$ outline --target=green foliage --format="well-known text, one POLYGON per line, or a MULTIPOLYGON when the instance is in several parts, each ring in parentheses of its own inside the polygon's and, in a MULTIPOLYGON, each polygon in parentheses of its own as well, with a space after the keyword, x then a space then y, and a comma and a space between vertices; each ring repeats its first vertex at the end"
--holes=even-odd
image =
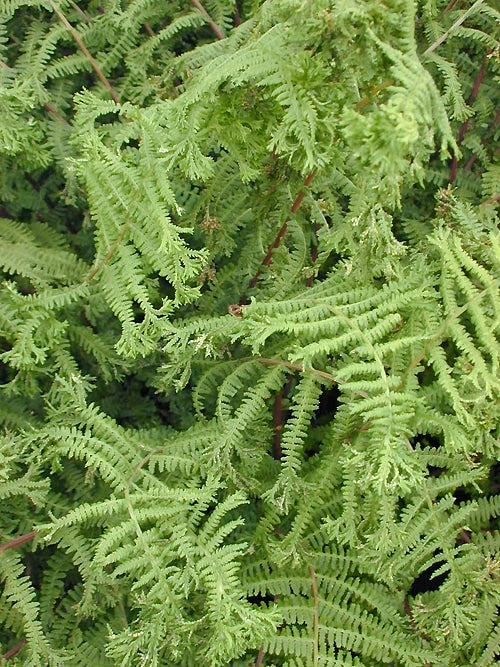
POLYGON ((500 240, 495 209, 499 199, 498 129, 499 15, 492 1, 399 0, 241 0, 103 0, 0 0, 0 501, 0 663, 29 666, 119 666, 433 667, 494 666, 500 654, 499 605, 500 240))

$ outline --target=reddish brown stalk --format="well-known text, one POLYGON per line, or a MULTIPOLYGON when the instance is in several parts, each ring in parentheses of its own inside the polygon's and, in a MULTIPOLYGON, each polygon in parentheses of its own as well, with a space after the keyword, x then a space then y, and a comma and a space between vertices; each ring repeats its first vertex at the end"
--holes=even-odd
POLYGON ((371 89, 369 94, 364 97, 355 105, 355 109, 358 111, 367 105, 371 102, 373 97, 383 90, 390 86, 394 84, 394 79, 389 79, 380 84, 375 86, 371 89))
MULTIPOLYGON (((496 125, 500 123, 500 109, 498 109, 493 122, 491 125, 492 130, 496 125)), ((497 153, 500 149, 500 148, 495 149, 495 153, 497 153)))
MULTIPOLYGON (((71 0, 69 0, 69 3, 77 13, 79 13, 82 18, 88 23, 91 21, 89 17, 76 3, 71 0)), ((144 22, 143 26, 150 36, 155 36, 156 34, 152 29, 148 22, 144 22)), ((97 11, 101 14, 105 13, 104 9, 99 6, 97 11)))
POLYGON ((478 154, 473 154, 469 159, 466 164, 464 168, 464 171, 467 171, 471 169, 474 163, 477 159, 478 158, 478 154))
POLYGON ((71 34, 74 40, 91 65, 94 71, 102 83, 108 91, 113 100, 118 104, 120 103, 120 98, 100 68, 97 62, 90 53, 83 42, 80 36, 57 5, 53 2, 51 2, 52 8, 60 20, 71 34))
POLYGON ((126 232, 129 225, 129 221, 127 221, 122 227, 117 238, 111 246, 103 259, 99 264, 92 268, 86 278, 86 282, 88 285, 92 281, 95 276, 109 261, 120 244, 124 237, 126 232))
POLYGON ((283 427, 282 420, 282 399, 283 395, 281 390, 275 395, 273 419, 274 438, 273 447, 273 458, 276 460, 281 460, 282 456, 281 441, 281 435, 283 427))
MULTIPOLYGON (((25 175, 25 179, 37 194, 40 194, 41 188, 39 184, 30 176, 27 172, 25 175)), ((49 209, 54 210, 56 206, 49 199, 43 198, 44 203, 46 204, 49 209)), ((38 211, 36 211, 35 214, 38 219, 42 222, 45 222, 45 217, 38 211)))
POLYGON ((49 103, 45 103, 44 106, 45 110, 52 114, 60 122, 69 126, 70 124, 68 120, 61 115, 53 105, 49 103))
MULTIPOLYGON (((418 632, 418 628, 416 623, 414 619, 413 613, 409 604, 407 597, 405 597, 403 602, 403 606, 405 614, 409 617, 409 619, 411 626, 414 631, 418 632)), ((429 635, 420 632, 421 636, 428 641, 432 640, 429 635)), ((429 663, 426 663, 426 667, 427 665, 429 663)))
MULTIPOLYGON (((452 158, 451 169, 450 167, 449 183, 452 184, 456 177, 458 165, 458 160, 456 155, 454 154, 452 158)), ((468 127, 469 119, 467 119, 462 125, 459 132, 459 136, 457 141, 457 145, 460 146, 465 135, 466 131, 468 127)))
MULTIPOLYGON (((479 88, 484 77, 485 66, 488 55, 490 55, 491 51, 490 49, 483 59, 471 93, 466 103, 470 106, 473 102, 478 94, 479 88)), ((456 155, 453 155, 450 172, 449 183, 452 184, 456 177, 458 165, 458 160, 456 155)), ((469 118, 465 120, 460 129, 457 141, 457 145, 460 146, 468 129, 470 120, 469 118)))
POLYGON ((495 202, 500 201, 500 194, 497 194, 482 202, 481 201, 481 205, 485 205, 490 204, 495 202))
MULTIPOLYGON (((478 157, 478 153, 474 153, 469 159, 464 168, 465 172, 471 169, 474 163, 478 157)), ((495 118, 489 127, 490 130, 493 130, 498 123, 500 123, 500 108, 496 114, 495 118)), ((480 141, 483 146, 487 144, 487 140, 488 139, 484 138, 480 141)))
POLYGON ((16 548, 21 545, 32 540, 36 537, 36 531, 32 531, 20 536, 0 545, 0 552, 13 548, 16 548))
MULTIPOLYGON (((301 190, 293 203, 290 210, 292 214, 295 214, 299 208, 305 195, 304 190, 301 190)), ((309 187, 315 175, 315 171, 312 171, 306 178, 304 182, 304 187, 309 187)))
POLYGON ((208 24, 212 30, 219 40, 225 39, 225 36, 221 30, 218 26, 212 19, 210 15, 206 10, 199 0, 191 0, 192 4, 204 15, 207 20, 208 24))
POLYGON ((416 630, 416 625, 411 608, 410 607, 407 597, 405 597, 404 600, 403 605, 405 614, 409 617, 410 623, 413 629, 416 630))
POLYGON ((259 667, 262 665, 264 656, 264 652, 263 648, 260 648, 257 659, 255 665, 255 667, 259 667))
MULTIPOLYGON (((280 244, 282 239, 286 232, 290 216, 288 216, 278 232, 273 242, 268 247, 266 254, 261 263, 261 265, 249 283, 249 288, 252 289, 257 284, 263 267, 268 266, 272 263, 272 258, 273 252, 280 244)), ((295 214, 301 206, 305 193, 303 188, 298 194, 291 207, 290 210, 291 215, 295 214)), ((312 171, 306 178, 304 182, 304 187, 308 187, 312 181, 315 175, 315 171, 312 171)), ((246 299, 244 294, 240 300, 240 304, 244 303, 246 299)))
POLYGON ((484 70, 487 58, 492 52, 491 48, 486 54, 483 59, 480 69, 477 76, 470 96, 467 102, 469 105, 473 102, 477 95, 480 86, 484 76, 484 70))
MULTIPOLYGON (((283 237, 287 230, 288 222, 290 218, 288 216, 278 232, 274 240, 268 247, 267 253, 261 263, 261 265, 251 280, 249 284, 249 288, 252 289, 257 283, 261 274, 262 266, 267 266, 271 264, 272 258, 272 254, 273 250, 279 246, 283 237)), ((242 297, 243 301, 246 297, 242 297)))
POLYGON ((0 656, 0 660, 8 660, 12 658, 20 652, 25 645, 26 645, 27 641, 26 639, 22 639, 21 641, 10 649, 2 656, 0 656))
MULTIPOLYGON (((318 249, 316 245, 314 245, 311 250, 311 260, 313 265, 316 261, 318 256, 318 249)), ((314 280, 314 276, 312 275, 308 278, 307 282, 307 286, 310 287, 312 286, 314 280)), ((321 227, 322 226, 318 223, 315 228, 315 234, 318 232, 321 227)))
POLYGON ((316 667, 319 663, 319 599, 317 587, 316 574, 312 566, 309 563, 308 568, 311 579, 311 589, 313 596, 314 603, 313 614, 313 628, 314 632, 313 655, 313 665, 316 667))
POLYGON ((0 217, 9 219, 13 219, 12 215, 8 213, 7 209, 3 206, 0 206, 0 217))
POLYGON ((439 17, 438 20, 440 20, 446 13, 452 9, 457 2, 457 0, 451 0, 448 5, 444 8, 439 17))
MULTIPOLYGON (((55 108, 52 104, 46 103, 45 102, 44 107, 47 111, 53 115, 61 122, 65 124, 70 125, 70 124, 55 108)), ((0 60, 0 67, 1 67, 5 69, 10 69, 10 67, 4 62, 0 60)))
MULTIPOLYGON (((316 262, 318 253, 317 248, 317 246, 313 246, 311 250, 311 260, 313 264, 316 262)), ((314 278, 311 274, 307 280, 307 286, 310 287, 313 285, 314 278)))

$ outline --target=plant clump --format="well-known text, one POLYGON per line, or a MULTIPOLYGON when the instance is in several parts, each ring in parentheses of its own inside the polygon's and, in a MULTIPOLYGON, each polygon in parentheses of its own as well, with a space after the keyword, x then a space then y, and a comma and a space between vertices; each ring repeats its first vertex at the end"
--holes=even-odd
POLYGON ((13 666, 234 667, 493 667, 500 655, 499 518, 500 269, 498 133, 499 13, 493 1, 429 0, 95 0, 0 0, 0 663, 13 666))

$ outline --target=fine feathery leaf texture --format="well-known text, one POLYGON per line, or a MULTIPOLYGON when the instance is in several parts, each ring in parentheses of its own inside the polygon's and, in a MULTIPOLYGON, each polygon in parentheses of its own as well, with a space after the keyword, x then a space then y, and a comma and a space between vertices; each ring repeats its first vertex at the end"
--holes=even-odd
POLYGON ((499 660, 500 552, 500 240, 497 211, 500 195, 498 86, 500 14, 493 0, 362 0, 0 0, 0 664, 32 667, 383 667, 493 667, 499 660))

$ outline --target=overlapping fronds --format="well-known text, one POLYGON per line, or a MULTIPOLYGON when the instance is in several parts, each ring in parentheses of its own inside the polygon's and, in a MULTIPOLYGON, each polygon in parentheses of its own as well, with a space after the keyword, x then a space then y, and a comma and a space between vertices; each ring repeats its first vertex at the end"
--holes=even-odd
POLYGON ((491 667, 498 662, 499 548, 500 238, 498 232, 498 12, 493 2, 280 0, 0 0, 0 663, 19 666, 278 667, 491 667))

